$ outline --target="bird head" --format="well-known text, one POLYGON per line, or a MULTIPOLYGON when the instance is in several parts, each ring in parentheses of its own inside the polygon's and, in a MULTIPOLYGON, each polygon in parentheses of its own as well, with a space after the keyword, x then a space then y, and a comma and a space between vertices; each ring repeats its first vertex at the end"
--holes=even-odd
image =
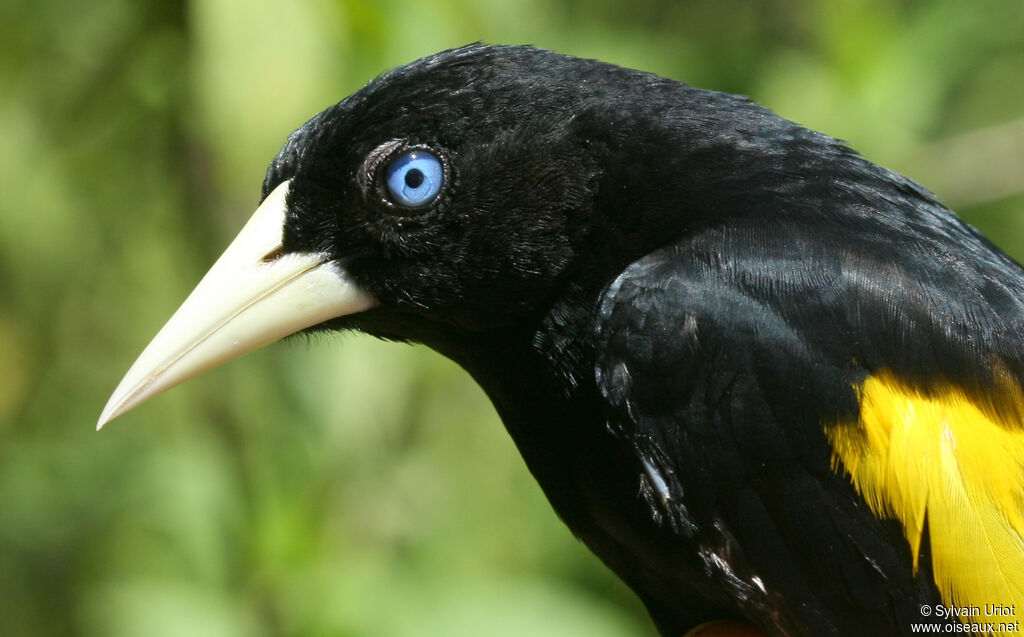
POLYGON ((601 184, 603 158, 611 144, 588 131, 590 121, 609 105, 595 96, 613 87, 607 75, 610 66, 528 48, 475 45, 437 54, 384 74, 344 100, 318 114, 291 135, 267 171, 261 205, 231 245, 134 364, 102 412, 102 424, 164 390, 236 356, 301 330, 354 328, 387 338, 429 343, 456 333, 465 337, 532 320, 549 305, 570 270, 579 268, 585 244, 596 241, 593 200, 601 184))
POLYGON ((268 171, 264 187, 265 198, 286 187, 281 253, 323 254, 377 301, 376 321, 359 323, 373 333, 407 316, 409 325, 389 336, 417 340, 416 326, 426 322, 467 330, 488 330, 535 313, 580 247, 598 176, 597 161, 573 124, 579 97, 565 85, 576 80, 550 81, 559 76, 557 69, 543 69, 541 63, 563 62, 559 56, 537 56, 531 49, 470 47, 429 57, 386 74, 349 98, 317 115, 292 135, 268 171))

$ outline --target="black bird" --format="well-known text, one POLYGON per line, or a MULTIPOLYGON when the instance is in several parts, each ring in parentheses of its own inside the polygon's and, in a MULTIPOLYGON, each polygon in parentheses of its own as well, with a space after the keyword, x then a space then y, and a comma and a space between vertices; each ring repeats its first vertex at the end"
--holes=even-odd
POLYGON ((698 89, 655 75, 525 47, 474 45, 430 56, 385 74, 310 120, 291 136, 267 171, 261 207, 225 254, 133 366, 103 413, 100 424, 207 367, 299 330, 358 330, 386 339, 424 343, 463 366, 486 391, 555 510, 574 533, 640 596, 663 635, 677 635, 706 620, 737 617, 776 635, 899 635, 926 621, 948 632, 999 632, 1024 600, 1024 271, 918 184, 867 161, 841 142, 779 117, 743 97, 698 89))

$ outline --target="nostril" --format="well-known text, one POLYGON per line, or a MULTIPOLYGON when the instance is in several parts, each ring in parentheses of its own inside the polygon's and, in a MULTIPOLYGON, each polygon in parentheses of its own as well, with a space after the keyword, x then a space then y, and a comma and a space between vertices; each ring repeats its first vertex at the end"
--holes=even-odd
POLYGON ((270 263, 275 261, 282 257, 285 253, 283 247, 284 246, 278 246, 272 250, 262 257, 261 262, 266 263, 270 263))

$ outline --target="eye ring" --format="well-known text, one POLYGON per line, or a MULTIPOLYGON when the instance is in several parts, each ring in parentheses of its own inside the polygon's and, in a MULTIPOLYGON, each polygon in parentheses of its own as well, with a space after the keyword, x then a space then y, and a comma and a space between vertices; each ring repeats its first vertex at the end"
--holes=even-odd
POLYGON ((438 199, 446 184, 448 175, 447 166, 440 156, 427 148, 414 147, 404 149, 392 155, 383 166, 381 185, 382 193, 390 204, 399 208, 414 210, 427 208, 438 199))

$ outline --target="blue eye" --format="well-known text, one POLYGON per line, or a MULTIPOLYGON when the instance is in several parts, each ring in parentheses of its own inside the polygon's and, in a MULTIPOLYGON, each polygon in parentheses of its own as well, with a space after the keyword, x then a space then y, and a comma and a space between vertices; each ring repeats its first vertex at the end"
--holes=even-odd
POLYGON ((444 180, 444 169, 440 160, 434 155, 424 150, 413 150, 397 156, 386 168, 386 187, 392 201, 399 206, 410 208, 418 208, 426 206, 433 202, 441 190, 444 180))

